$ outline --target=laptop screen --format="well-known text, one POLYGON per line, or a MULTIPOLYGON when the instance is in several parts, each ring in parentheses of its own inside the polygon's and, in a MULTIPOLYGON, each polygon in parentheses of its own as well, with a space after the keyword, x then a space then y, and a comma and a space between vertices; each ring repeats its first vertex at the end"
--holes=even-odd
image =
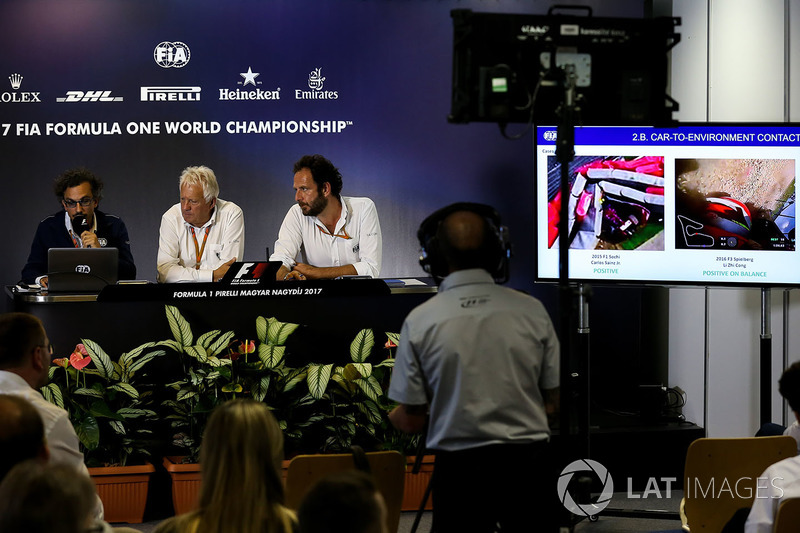
POLYGON ((116 283, 118 278, 118 249, 111 247, 105 248, 49 248, 48 253, 48 288, 50 292, 98 292, 107 285, 116 283))

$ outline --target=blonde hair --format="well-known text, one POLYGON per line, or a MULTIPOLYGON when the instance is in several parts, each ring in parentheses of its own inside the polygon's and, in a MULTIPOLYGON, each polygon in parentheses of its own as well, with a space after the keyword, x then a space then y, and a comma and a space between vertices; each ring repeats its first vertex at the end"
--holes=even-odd
POLYGON ((211 416, 204 432, 200 455, 202 478, 198 515, 199 519, 198 533, 206 532, 233 531, 243 533, 286 532, 287 511, 283 506, 284 496, 280 472, 283 458, 283 436, 276 420, 265 404, 249 399, 237 399, 226 402, 215 409, 211 416))
POLYGON ((219 186, 214 171, 206 166, 191 166, 184 169, 181 174, 179 181, 179 189, 186 185, 198 186, 202 188, 205 201, 209 202, 213 199, 218 197, 219 193, 219 186))

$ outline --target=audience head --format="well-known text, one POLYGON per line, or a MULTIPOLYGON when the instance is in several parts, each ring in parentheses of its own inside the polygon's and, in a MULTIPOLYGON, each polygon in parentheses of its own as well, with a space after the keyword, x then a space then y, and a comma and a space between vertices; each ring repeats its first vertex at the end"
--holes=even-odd
POLYGON ((29 459, 39 458, 45 460, 50 456, 46 445, 43 422, 38 412, 30 402, 18 396, 0 394, 0 480, 2 480, 11 468, 15 465, 29 459))
POLYGON ((300 533, 386 533, 387 511, 382 495, 378 492, 371 475, 358 470, 349 470, 328 475, 312 487, 304 498, 298 511, 300 533))
POLYGON ((296 174, 305 168, 309 169, 312 177, 318 189, 319 194, 323 189, 324 183, 329 182, 332 196, 339 198, 343 183, 340 171, 326 158, 318 154, 313 155, 304 155, 294 164, 293 171, 296 174))
POLYGON ((800 415, 800 361, 797 361, 788 367, 783 373, 779 380, 779 392, 787 401, 790 407, 796 414, 800 415))
POLYGON ((248 399, 236 399, 224 403, 213 411, 204 432, 200 455, 202 478, 200 501, 201 529, 210 531, 225 530, 244 532, 253 531, 280 531, 282 516, 281 512, 284 496, 281 475, 281 465, 283 458, 283 436, 276 420, 264 403, 248 399))
POLYGON ((41 321, 33 315, 15 312, 0 315, 0 370, 5 370, 17 373, 32 387, 39 388, 47 383, 52 349, 41 321))
POLYGON ((76 473, 74 467, 64 464, 48 464, 41 461, 29 460, 16 465, 7 475, 0 484, 0 531, 7 532, 44 533, 85 533, 94 522, 93 513, 96 500, 94 484, 89 477, 76 473))

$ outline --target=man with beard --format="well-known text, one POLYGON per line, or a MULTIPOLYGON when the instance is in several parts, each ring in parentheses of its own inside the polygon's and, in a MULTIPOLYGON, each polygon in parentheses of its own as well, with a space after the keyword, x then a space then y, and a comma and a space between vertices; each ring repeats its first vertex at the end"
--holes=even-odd
POLYGON ((296 279, 330 279, 342 276, 358 276, 379 277, 382 258, 382 239, 380 226, 374 202, 366 197, 341 197, 342 177, 339 171, 331 162, 321 155, 305 155, 294 164, 294 185, 296 205, 291 207, 282 224, 270 260, 284 263, 277 273, 277 280, 296 279))
POLYGON ((36 231, 27 262, 22 271, 21 278, 23 282, 30 284, 36 283, 46 288, 48 284, 48 249, 53 248, 88 248, 115 247, 119 250, 118 275, 119 279, 135 279, 136 269, 131 251, 128 231, 124 223, 119 217, 102 212, 98 208, 102 196, 103 184, 102 180, 88 169, 80 167, 67 170, 55 179, 54 192, 63 209, 41 221, 36 231))

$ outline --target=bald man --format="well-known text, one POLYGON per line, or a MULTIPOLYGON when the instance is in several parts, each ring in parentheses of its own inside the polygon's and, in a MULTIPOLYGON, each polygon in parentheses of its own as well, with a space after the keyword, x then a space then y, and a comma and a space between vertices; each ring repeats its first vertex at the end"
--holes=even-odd
POLYGON ((499 217, 492 208, 478 204, 455 204, 432 214, 420 229, 420 242, 433 264, 433 276, 442 279, 437 295, 413 310, 404 321, 388 396, 400 404, 389 414, 393 425, 406 432, 419 432, 427 426, 426 447, 437 454, 433 481, 434 529, 438 532, 492 532, 499 521, 504 532, 552 530, 543 522, 553 514, 547 507, 556 493, 556 479, 547 477, 548 416, 556 414, 559 378, 559 345, 551 320, 542 303, 526 294, 496 285, 492 274, 504 249, 499 239, 499 217))

